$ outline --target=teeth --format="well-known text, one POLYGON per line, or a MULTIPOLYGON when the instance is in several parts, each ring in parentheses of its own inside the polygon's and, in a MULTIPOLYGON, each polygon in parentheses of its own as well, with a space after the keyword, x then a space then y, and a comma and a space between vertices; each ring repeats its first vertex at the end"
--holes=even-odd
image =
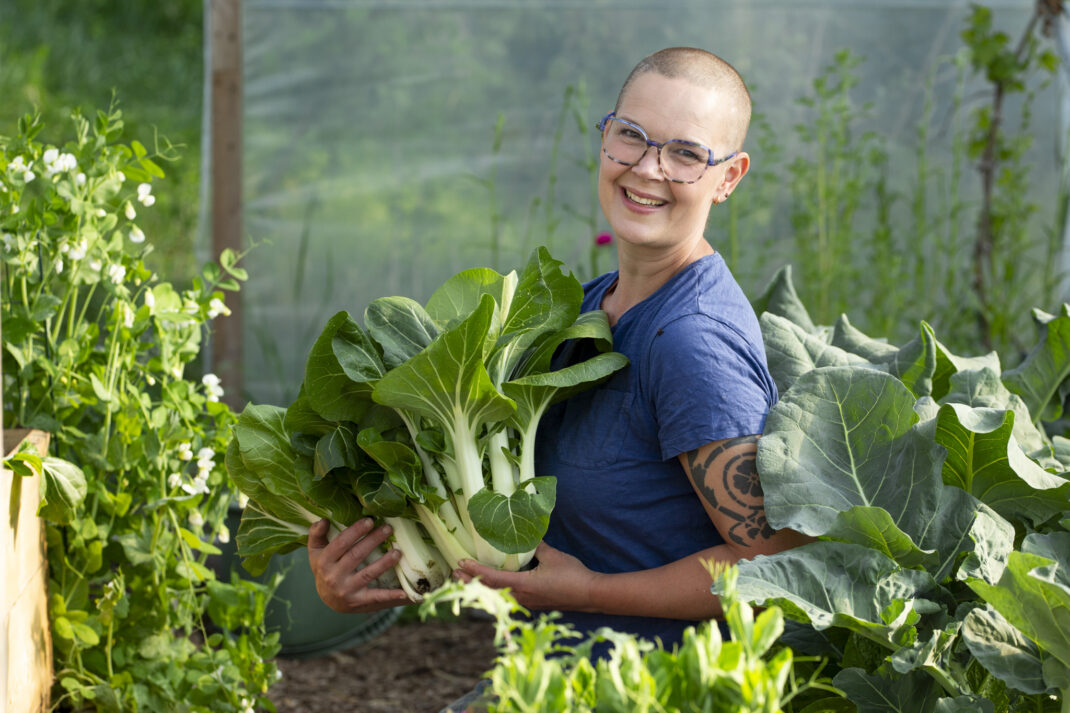
POLYGON ((661 200, 644 198, 636 195, 625 189, 626 196, 632 201, 642 205, 653 206, 660 206, 665 204, 665 201, 661 200))

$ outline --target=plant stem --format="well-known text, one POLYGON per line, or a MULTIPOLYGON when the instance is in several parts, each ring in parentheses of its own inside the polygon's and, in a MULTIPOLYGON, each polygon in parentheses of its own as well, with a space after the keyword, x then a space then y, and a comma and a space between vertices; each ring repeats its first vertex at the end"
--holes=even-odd
MULTIPOLYGON (((994 214, 994 184, 998 166, 997 149, 999 142, 1004 97, 1008 86, 1008 80, 993 79, 995 86, 982 157, 978 167, 982 184, 982 206, 978 221, 978 231, 973 251, 973 288, 979 303, 976 317, 981 340, 986 348, 992 349, 992 323, 988 312, 991 302, 987 273, 991 270, 996 238, 994 214)), ((1039 18, 1040 9, 1036 9, 1021 37, 1013 58, 1017 66, 1021 68, 1022 56, 1029 47, 1029 42, 1039 18)))

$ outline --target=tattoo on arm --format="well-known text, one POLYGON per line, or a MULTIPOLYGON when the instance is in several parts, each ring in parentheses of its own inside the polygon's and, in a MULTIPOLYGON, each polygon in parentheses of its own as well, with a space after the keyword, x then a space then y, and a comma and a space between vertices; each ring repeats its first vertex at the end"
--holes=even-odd
POLYGON ((715 510, 734 522, 725 535, 733 542, 745 548, 756 540, 770 538, 775 533, 766 520, 762 490, 756 466, 756 452, 752 447, 737 453, 739 446, 756 443, 759 436, 745 436, 728 440, 713 449, 705 459, 700 459, 698 450, 688 453, 687 458, 692 477, 701 493, 715 510))

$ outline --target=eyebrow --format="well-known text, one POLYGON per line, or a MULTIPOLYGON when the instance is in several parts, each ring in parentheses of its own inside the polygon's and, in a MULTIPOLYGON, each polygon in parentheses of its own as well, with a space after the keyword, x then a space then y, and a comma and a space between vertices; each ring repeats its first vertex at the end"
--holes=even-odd
MULTIPOLYGON (((708 149, 712 153, 713 149, 703 141, 685 137, 686 136, 673 136, 663 139, 666 141, 684 141, 701 146, 708 149)), ((638 126, 649 136, 649 132, 643 124, 637 120, 624 115, 619 111, 615 112, 615 117, 622 119, 638 126)))

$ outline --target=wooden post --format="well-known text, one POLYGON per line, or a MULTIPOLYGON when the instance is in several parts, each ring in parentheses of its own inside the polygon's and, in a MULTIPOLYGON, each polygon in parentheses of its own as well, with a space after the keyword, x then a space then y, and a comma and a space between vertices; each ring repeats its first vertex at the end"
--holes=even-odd
MULTIPOLYGON (((11 471, 0 468, 0 501, 6 505, 6 515, 0 528, 0 553, 3 551, 0 592, 0 704, 7 713, 46 713, 49 709, 53 675, 51 637, 49 626, 47 590, 48 571, 45 544, 45 522, 36 515, 40 499, 41 475, 17 476, 11 471)), ((41 455, 47 455, 50 438, 48 433, 36 430, 10 429, 4 433, 3 451, 6 456, 14 452, 23 440, 29 440, 41 455)))
MULTIPOLYGON (((229 248, 240 254, 242 247, 242 66, 241 0, 211 0, 209 17, 211 52, 211 178, 212 252, 216 260, 223 250, 229 248)), ((224 401, 237 410, 243 403, 243 338, 242 297, 240 292, 228 294, 226 302, 232 314, 220 317, 213 321, 212 352, 212 370, 220 379, 225 392, 224 401)))

